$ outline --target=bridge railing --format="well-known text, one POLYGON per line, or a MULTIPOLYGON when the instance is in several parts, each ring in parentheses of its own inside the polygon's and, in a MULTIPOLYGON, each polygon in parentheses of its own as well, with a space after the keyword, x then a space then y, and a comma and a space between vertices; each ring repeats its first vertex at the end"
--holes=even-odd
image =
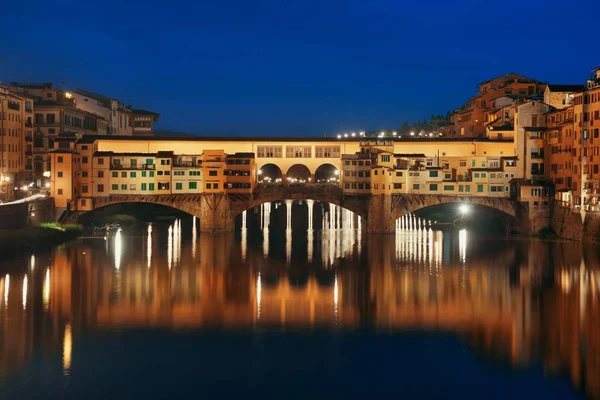
POLYGON ((255 188, 255 194, 264 195, 277 195, 282 193, 291 194, 312 194, 324 196, 329 195, 336 195, 341 196, 343 193, 343 189, 338 186, 334 185, 304 184, 302 185, 260 185, 255 188))

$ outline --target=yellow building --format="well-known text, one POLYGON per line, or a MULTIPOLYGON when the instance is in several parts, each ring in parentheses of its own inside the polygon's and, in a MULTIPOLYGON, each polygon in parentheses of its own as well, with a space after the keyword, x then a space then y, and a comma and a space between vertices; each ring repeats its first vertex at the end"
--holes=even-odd
MULTIPOLYGON (((524 170, 519 162, 515 138, 491 139, 384 139, 340 140, 324 138, 263 139, 251 138, 140 138, 85 137, 67 145, 72 155, 72 187, 58 186, 52 190, 59 208, 70 202, 75 209, 81 211, 93 209, 93 198, 121 195, 217 193, 252 193, 256 187, 258 174, 270 167, 281 171, 281 184, 290 184, 286 174, 301 166, 307 173, 306 179, 293 179, 294 185, 339 185, 347 194, 372 195, 411 194, 461 195, 495 197, 509 197, 509 181, 524 177, 524 170), (315 173, 326 167, 332 170, 328 179, 315 180, 315 173)), ((53 171, 54 183, 58 181, 53 171)))

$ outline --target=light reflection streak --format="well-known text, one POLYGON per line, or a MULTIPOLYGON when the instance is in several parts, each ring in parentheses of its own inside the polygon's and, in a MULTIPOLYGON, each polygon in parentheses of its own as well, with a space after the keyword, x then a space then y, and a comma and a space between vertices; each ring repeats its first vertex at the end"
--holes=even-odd
POLYGON ((336 272, 335 276, 334 285, 334 307, 335 325, 337 326, 339 323, 339 294, 338 277, 336 272))
POLYGON ((146 256, 147 258, 147 268, 151 268, 152 258, 152 224, 149 224, 147 230, 147 244, 146 242, 147 252, 146 256))
POLYGON ((118 228, 114 239, 114 259, 115 269, 119 270, 121 265, 122 240, 121 232, 121 228, 118 228))
POLYGON ((28 278, 26 273, 23 280, 23 284, 22 303, 23 309, 25 310, 27 306, 27 302, 28 286, 28 278))
POLYGON ((263 255, 265 258, 268 257, 269 251, 269 231, 271 212, 271 203, 270 202, 262 204, 264 205, 262 218, 263 226, 263 255))
POLYGON ((291 263, 292 243, 292 215, 291 217, 292 209, 292 201, 287 199, 285 203, 286 205, 286 262, 288 265, 291 263))
POLYGON ((194 216, 193 216, 192 233, 192 257, 195 261, 196 257, 197 239, 196 217, 194 216))
POLYGON ((173 263, 173 227, 171 224, 168 229, 167 248, 167 262, 169 271, 171 270, 173 263))
POLYGON ((256 315, 257 321, 260 321, 261 317, 261 312, 262 290, 262 283, 261 274, 259 270, 256 285, 256 315))
POLYGON ((35 266, 35 255, 32 254, 30 258, 30 267, 32 271, 34 270, 35 266))
POLYGON ((9 274, 6 274, 4 282, 4 304, 6 308, 8 305, 8 298, 10 286, 10 278, 9 274))
POLYGON ((65 329, 63 341, 63 373, 65 376, 69 376, 71 367, 72 351, 72 333, 70 324, 66 324, 65 329))
POLYGON ((43 290, 43 301, 44 309, 48 309, 49 308, 50 298, 50 268, 47 268, 44 281, 43 290))
POLYGON ((459 256, 462 263, 465 264, 466 262, 467 240, 467 233, 466 229, 461 229, 459 232, 459 256))

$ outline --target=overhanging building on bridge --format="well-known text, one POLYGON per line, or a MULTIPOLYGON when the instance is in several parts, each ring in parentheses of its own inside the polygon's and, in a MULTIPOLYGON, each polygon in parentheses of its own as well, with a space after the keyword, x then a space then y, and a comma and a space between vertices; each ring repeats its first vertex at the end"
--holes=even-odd
MULTIPOLYGON (((72 139, 58 140, 52 153, 52 194, 58 207, 75 212, 85 212, 110 203, 118 196, 120 202, 159 196, 211 195, 216 196, 244 196, 248 199, 256 199, 257 191, 268 192, 271 200, 278 189, 283 197, 286 191, 299 195, 305 190, 307 198, 314 192, 334 194, 340 198, 356 198, 366 204, 364 215, 372 214, 373 198, 383 202, 377 209, 393 208, 393 204, 385 205, 391 196, 443 196, 511 200, 511 181, 528 178, 526 169, 521 167, 517 139, 426 139, 394 140, 384 139, 334 140, 327 138, 121 138, 88 137, 76 141, 72 139)), ((171 197, 172 201, 181 201, 181 197, 171 197)))

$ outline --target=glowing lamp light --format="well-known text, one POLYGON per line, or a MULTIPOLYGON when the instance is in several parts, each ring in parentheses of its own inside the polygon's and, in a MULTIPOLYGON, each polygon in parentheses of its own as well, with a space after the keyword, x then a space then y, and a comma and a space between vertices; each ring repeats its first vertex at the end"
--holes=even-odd
POLYGON ((262 171, 260 168, 257 172, 258 175, 262 175, 262 171))
POLYGON ((337 137, 339 139, 341 139, 342 135, 340 134, 338 134, 337 137))
POLYGON ((393 133, 393 136, 397 136, 397 132, 395 130, 393 133))
POLYGON ((49 171, 44 171, 43 174, 44 177, 49 178, 51 176, 51 172, 49 171))
POLYGON ((346 133, 344 133, 344 137, 347 138, 348 136, 348 134, 346 133))
POLYGON ((351 136, 354 137, 357 135, 354 133, 352 133, 351 136))
POLYGON ((411 137, 412 136, 416 135, 415 134, 414 130, 413 132, 410 132, 411 137))
POLYGON ((464 205, 460 205, 459 210, 461 214, 465 215, 469 213, 470 211, 470 207, 468 205, 462 204, 464 205))

